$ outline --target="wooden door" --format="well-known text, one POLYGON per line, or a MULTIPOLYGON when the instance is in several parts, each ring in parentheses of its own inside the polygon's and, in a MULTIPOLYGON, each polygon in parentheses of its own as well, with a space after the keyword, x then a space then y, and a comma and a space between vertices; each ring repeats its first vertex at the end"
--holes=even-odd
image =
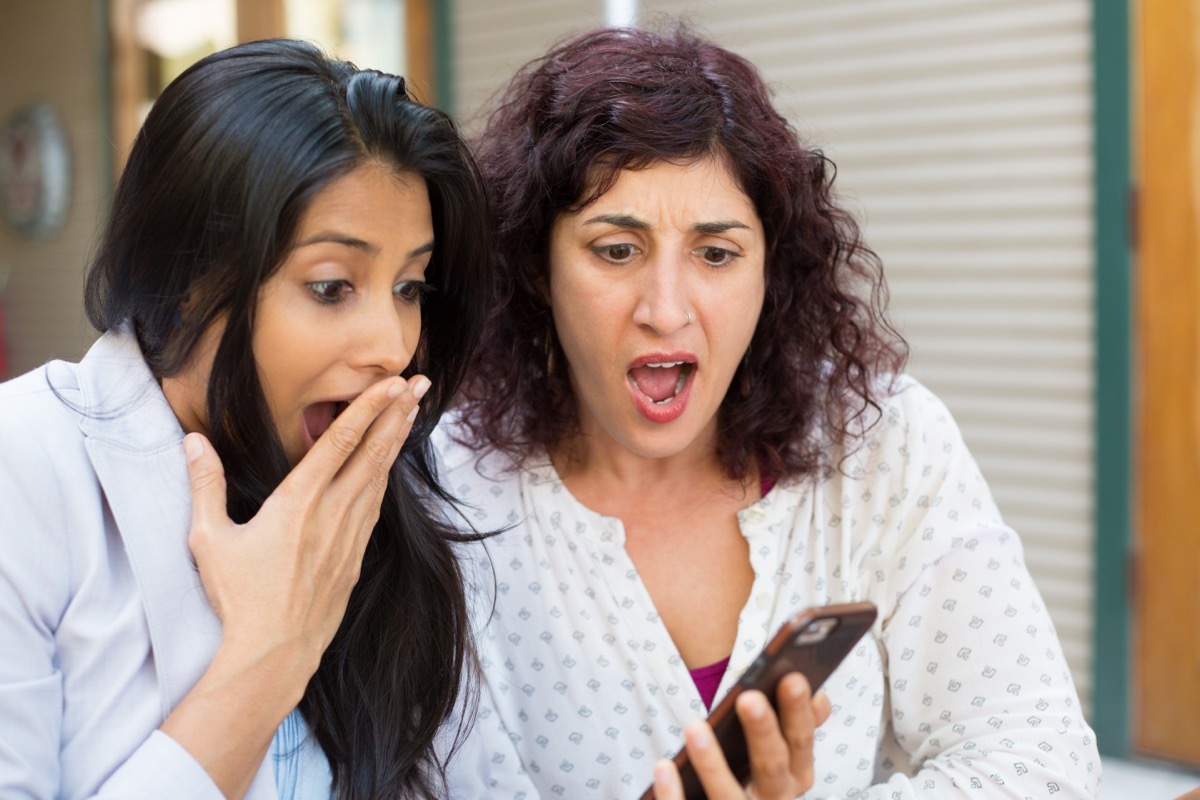
POLYGON ((1137 573, 1134 582, 1133 749, 1143 754, 1200 766, 1200 95, 1200 0, 1142 0, 1135 7, 1135 156, 1138 191, 1134 285, 1137 291, 1135 372, 1137 439, 1135 529, 1137 573))

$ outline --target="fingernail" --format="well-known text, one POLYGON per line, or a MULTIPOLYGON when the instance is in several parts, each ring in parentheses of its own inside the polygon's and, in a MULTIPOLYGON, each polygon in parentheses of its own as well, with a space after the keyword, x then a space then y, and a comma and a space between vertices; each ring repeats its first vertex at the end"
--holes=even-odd
POLYGON ((431 385, 431 382, 427 377, 421 376, 412 390, 413 395, 419 400, 426 394, 431 385))
POLYGON ((414 406, 407 416, 407 421, 411 422, 415 419, 419 412, 420 408, 419 406, 414 406))
POLYGON ((191 434, 187 434, 184 439, 184 445, 185 455, 189 463, 197 460, 203 453, 203 446, 198 436, 191 434))

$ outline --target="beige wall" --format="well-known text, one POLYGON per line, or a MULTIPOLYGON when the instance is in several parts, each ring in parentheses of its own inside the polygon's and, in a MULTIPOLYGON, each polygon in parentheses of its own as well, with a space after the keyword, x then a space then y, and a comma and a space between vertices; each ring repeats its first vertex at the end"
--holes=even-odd
POLYGON ((0 221, 0 275, 8 274, 7 285, 0 293, 6 324, 9 377, 28 370, 51 358, 77 359, 95 335, 82 316, 83 267, 108 195, 103 106, 101 99, 104 60, 95 26, 98 4, 89 0, 39 0, 32 2, 6 0, 0 3, 0 120, 30 102, 46 102, 53 106, 63 120, 71 154, 71 179, 70 206, 64 227, 55 237, 44 240, 25 238, 0 221))

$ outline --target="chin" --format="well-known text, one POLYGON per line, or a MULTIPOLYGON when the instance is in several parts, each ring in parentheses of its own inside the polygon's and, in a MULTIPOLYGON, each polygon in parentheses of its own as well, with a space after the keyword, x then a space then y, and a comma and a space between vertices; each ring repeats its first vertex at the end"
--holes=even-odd
POLYGON ((694 445, 697 440, 697 435, 681 431, 656 431, 656 435, 644 436, 634 436, 626 439, 624 445, 627 450, 641 457, 649 459, 663 459, 672 457, 682 454, 694 445))

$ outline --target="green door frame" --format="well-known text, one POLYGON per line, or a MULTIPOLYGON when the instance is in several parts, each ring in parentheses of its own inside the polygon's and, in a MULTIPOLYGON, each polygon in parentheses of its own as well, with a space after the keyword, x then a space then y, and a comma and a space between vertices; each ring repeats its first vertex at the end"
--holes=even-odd
POLYGON ((433 45, 435 94, 438 106, 452 116, 457 114, 454 80, 454 50, 452 36, 452 0, 432 0, 432 8, 434 41, 433 45))
POLYGON ((1134 332, 1132 325, 1131 174, 1130 18, 1128 0, 1092 0, 1093 38, 1095 289, 1095 404, 1095 537, 1093 691, 1092 721, 1102 754, 1127 755, 1130 748, 1130 623, 1127 578, 1132 525, 1133 452, 1131 367, 1134 332))

